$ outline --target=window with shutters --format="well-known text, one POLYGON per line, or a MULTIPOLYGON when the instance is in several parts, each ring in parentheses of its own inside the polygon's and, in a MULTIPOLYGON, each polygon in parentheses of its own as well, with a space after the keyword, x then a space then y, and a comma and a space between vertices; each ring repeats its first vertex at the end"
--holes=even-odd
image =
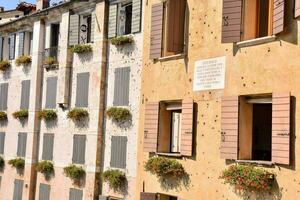
POLYGON ((45 108, 48 109, 55 109, 56 107, 57 88, 57 77, 48 77, 46 81, 46 97, 45 108))
POLYGON ((85 162, 85 156, 86 140, 86 136, 84 135, 74 135, 73 140, 73 158, 72 160, 74 164, 84 164, 85 162))
POLYGON ((19 133, 18 135, 18 139, 17 154, 18 157, 25 157, 26 155, 26 149, 27 137, 27 133, 19 133))
POLYGON ((51 160, 49 161, 53 160, 53 154, 54 138, 54 134, 44 134, 43 139, 43 146, 42 159, 45 160, 51 160))
POLYGON ((25 80, 21 82, 21 98, 20 109, 28 109, 29 107, 30 91, 30 80, 25 80))
POLYGON ((15 46, 16 34, 11 34, 12 35, 9 35, 8 42, 9 52, 8 50, 9 54, 9 60, 14 60, 15 58, 15 46))
POLYGON ((111 164, 110 162, 111 167, 125 169, 126 165, 127 147, 127 137, 125 136, 112 136, 111 141, 111 164))
POLYGON ((4 154, 5 140, 5 133, 4 132, 0 132, 0 154, 3 155, 4 154))
POLYGON ((114 98, 113 105, 116 106, 128 106, 129 104, 129 93, 130 75, 130 67, 125 67, 121 68, 116 68, 115 71, 114 93, 114 98))
POLYGON ((75 106, 78 107, 88 107, 88 103, 89 89, 89 73, 87 72, 83 73, 78 73, 77 76, 76 94, 76 99, 75 106))
POLYGON ((69 194, 69 200, 82 200, 83 198, 83 191, 78 189, 72 188, 71 187, 69 194))
POLYGON ((42 182, 39 187, 39 200, 50 200, 50 196, 51 186, 46 184, 42 184, 42 182))
POLYGON ((7 110, 7 106, 8 92, 8 83, 1 83, 0 86, 0 110, 5 111, 3 110, 7 110))
POLYGON ((58 61, 59 47, 59 40, 60 28, 60 24, 58 23, 51 23, 53 24, 48 24, 46 27, 46 33, 45 46, 45 50, 44 54, 45 58, 49 58, 50 57, 52 58, 56 61, 58 61))
POLYGON ((24 182, 25 181, 16 179, 15 178, 14 185, 13 200, 21 200, 23 195, 21 194, 23 194, 23 190, 24 182))

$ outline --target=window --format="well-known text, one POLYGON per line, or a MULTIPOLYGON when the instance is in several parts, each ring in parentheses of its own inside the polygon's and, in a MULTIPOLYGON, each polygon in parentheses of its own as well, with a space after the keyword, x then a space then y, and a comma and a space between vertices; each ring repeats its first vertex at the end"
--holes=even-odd
POLYGON ((45 160, 51 160, 49 161, 53 160, 53 152, 54 138, 54 134, 44 134, 43 139, 43 146, 42 159, 45 160))
POLYGON ((46 32, 45 49, 45 57, 51 57, 55 58, 56 62, 58 59, 58 50, 59 38, 60 24, 58 23, 53 23, 51 24, 47 24, 46 27, 46 32))
POLYGON ((163 200, 176 200, 180 199, 178 197, 165 194, 157 193, 149 193, 141 192, 141 200, 158 200, 156 199, 163 200))
POLYGON ((48 77, 46 81, 47 82, 46 91, 46 99, 45 108, 48 109, 54 109, 56 108, 56 104, 57 88, 57 77, 48 77))
POLYGON ((0 110, 5 111, 3 110, 7 110, 7 106, 8 92, 8 83, 1 83, 0 86, 0 110))
POLYGON ((14 187, 13 200, 18 200, 22 199, 23 188, 24 182, 25 181, 21 180, 15 179, 14 183, 14 187))
POLYGON ((29 107, 30 91, 30 80, 24 80, 23 82, 22 80, 21 86, 22 84, 21 93, 21 100, 20 109, 28 109, 29 107))
POLYGON ((82 44, 90 43, 91 41, 91 14, 87 14, 89 15, 80 15, 80 27, 79 32, 80 30, 80 36, 79 43, 82 44))
POLYGON ((27 133, 19 133, 18 135, 18 139, 17 154, 18 157, 25 157, 26 155, 26 147, 27 137, 27 133))
POLYGON ((74 135, 73 142, 73 163, 76 164, 84 164, 85 162, 85 156, 86 140, 86 136, 84 135, 74 135))
POLYGON ((128 67, 124 67, 126 68, 116 68, 115 71, 114 91, 114 98, 113 105, 116 106, 128 106, 129 104, 129 93, 130 75, 130 68, 128 67))
POLYGON ((8 39, 9 51, 9 60, 14 60, 15 58, 15 42, 16 34, 12 34, 11 35, 10 34, 8 39))
POLYGON ((76 96, 76 100, 75 105, 77 107, 88 107, 88 103, 89 87, 89 73, 87 72, 85 73, 78 73, 77 76, 76 96))
POLYGON ((4 154, 5 140, 5 133, 4 132, 0 132, 0 154, 3 155, 4 154))
POLYGON ((125 169, 126 165, 127 146, 127 137, 125 136, 112 136, 111 141, 111 164, 110 162, 111 167, 116 168, 120 168, 125 169))
POLYGON ((69 200, 82 200, 83 198, 83 191, 78 189, 72 188, 71 187, 69 194, 69 200))
POLYGON ((120 36, 122 35, 126 35, 131 33, 132 14, 132 1, 125 1, 123 2, 118 4, 118 12, 117 27, 118 33, 116 34, 120 36))
POLYGON ((44 184, 40 184, 39 189, 39 200, 50 200, 50 192, 51 188, 50 185, 44 184))
POLYGON ((186 0, 169 0, 163 3, 155 4, 152 7, 151 37, 150 46, 150 58, 155 59, 162 57, 165 57, 180 54, 184 52, 184 38, 185 22, 185 18, 186 0))

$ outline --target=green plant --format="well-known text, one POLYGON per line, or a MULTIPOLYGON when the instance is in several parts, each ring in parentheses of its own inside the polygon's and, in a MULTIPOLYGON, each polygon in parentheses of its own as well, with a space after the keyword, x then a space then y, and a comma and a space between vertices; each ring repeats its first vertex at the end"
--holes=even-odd
POLYGON ((7 113, 3 111, 0 111, 0 120, 3 120, 1 121, 6 120, 7 120, 7 113))
POLYGON ((70 110, 67 115, 68 118, 74 120, 74 121, 78 121, 83 119, 87 117, 88 117, 89 114, 87 110, 80 108, 73 108, 75 109, 70 110))
POLYGON ((47 176, 53 173, 54 171, 53 163, 49 161, 42 161, 38 163, 36 167, 36 170, 41 173, 42 173, 47 176))
POLYGON ((161 178, 168 178, 173 177, 173 178, 177 177, 180 178, 184 176, 185 175, 185 171, 183 167, 177 160, 165 158, 166 157, 151 157, 146 163, 144 167, 146 171, 148 171, 156 175, 161 178))
POLYGON ((271 191, 274 180, 275 175, 266 171, 266 170, 249 165, 242 165, 236 164, 238 165, 233 165, 223 171, 221 176, 219 178, 224 179, 226 184, 229 184, 233 186, 238 190, 250 192, 254 192, 271 191))
POLYGON ((128 43, 132 43, 134 41, 132 36, 120 36, 118 37, 112 38, 111 40, 111 44, 115 45, 116 46, 123 45, 128 43))
POLYGON ((19 111, 17 111, 13 113, 13 117, 16 119, 22 120, 28 117, 28 110, 26 109, 22 109, 19 111))
POLYGON ((25 165, 25 160, 22 158, 17 158, 13 159, 9 160, 9 161, 8 163, 13 167, 17 169, 24 169, 25 165))
POLYGON ((44 65, 52 65, 56 63, 56 59, 54 57, 48 56, 50 57, 46 57, 43 62, 44 65))
POLYGON ((7 70, 11 65, 9 61, 5 60, 1 60, 3 61, 0 61, 0 70, 3 71, 7 70))
POLYGON ((110 107, 106 112, 107 117, 112 119, 118 122, 123 122, 129 120, 131 118, 131 114, 129 110, 125 108, 115 107, 110 107))
POLYGON ((64 173, 65 175, 73 180, 78 180, 82 178, 85 174, 85 170, 81 167, 79 167, 75 165, 70 165, 64 168, 64 173))
POLYGON ((109 187, 115 190, 121 189, 125 184, 126 182, 126 177, 124 173, 119 170, 107 170, 102 174, 103 180, 109 184, 109 187))
POLYGON ((80 54, 81 53, 87 53, 92 51, 93 50, 91 45, 81 44, 77 44, 79 45, 75 45, 71 47, 71 51, 74 53, 80 54))
POLYGON ((4 169, 3 168, 5 164, 5 161, 3 157, 1 155, 0 157, 0 169, 4 169))
POLYGON ((16 62, 17 67, 18 66, 22 65, 26 65, 30 63, 31 63, 32 59, 31 61, 31 56, 25 55, 18 57, 15 62, 16 62))
POLYGON ((42 119, 47 120, 45 121, 49 120, 52 120, 57 118, 57 114, 55 110, 51 110, 45 109, 38 112, 38 114, 39 118, 42 119))

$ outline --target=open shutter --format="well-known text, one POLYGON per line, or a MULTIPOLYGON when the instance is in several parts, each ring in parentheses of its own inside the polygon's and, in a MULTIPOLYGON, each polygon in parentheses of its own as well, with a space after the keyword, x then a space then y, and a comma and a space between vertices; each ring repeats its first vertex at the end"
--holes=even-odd
POLYGON ((152 6, 151 26, 150 45, 150 59, 156 59, 161 57, 162 48, 162 44, 163 26, 163 15, 164 5, 163 3, 159 3, 152 6))
POLYGON ((273 18, 273 33, 274 35, 279 33, 283 31, 284 25, 284 9, 285 1, 283 0, 274 0, 273 18))
POLYGON ((222 43, 229 43, 238 42, 241 40, 241 36, 242 12, 242 0, 223 0, 223 4, 222 25, 222 43))
POLYGON ((239 101, 239 97, 238 96, 234 97, 222 97, 221 114, 221 158, 224 159, 237 159, 238 157, 238 131, 239 101))
POLYGON ((184 100, 182 103, 182 117, 181 136, 181 140, 180 151, 182 155, 187 156, 192 156, 192 152, 193 136, 193 117, 194 105, 193 100, 184 100))
POLYGON ((26 32, 21 32, 17 35, 19 35, 19 39, 18 52, 18 56, 20 56, 24 55, 24 43, 25 39, 24 41, 25 33, 26 32))
POLYGON ((108 34, 108 38, 112 38, 116 36, 117 24, 117 4, 111 4, 113 5, 109 5, 109 15, 108 34))
POLYGON ((295 18, 299 16, 300 16, 300 0, 295 0, 294 16, 295 18))
POLYGON ((21 100, 20 109, 28 109, 29 107, 30 91, 30 80, 24 80, 23 82, 22 80, 21 86, 22 84, 21 93, 21 100))
POLYGON ((157 200, 157 194, 155 193, 149 193, 141 192, 140 195, 140 199, 143 200, 157 200))
POLYGON ((133 0, 132 3, 132 25, 131 29, 132 33, 135 33, 140 32, 141 28, 141 18, 142 8, 142 4, 141 0, 133 0))
POLYGON ((0 60, 3 60, 3 48, 4 38, 2 37, 0 37, 0 60))
POLYGON ((9 60, 13 60, 15 57, 15 34, 13 34, 9 36, 9 60))
POLYGON ((75 14, 74 15, 70 15, 69 24, 69 44, 70 46, 78 44, 79 36, 79 15, 75 14))
POLYGON ((289 165, 290 163, 290 112, 291 108, 290 99, 290 93, 275 93, 273 94, 272 105, 272 161, 276 163, 289 165))
POLYGON ((96 25, 95 27, 96 23, 96 14, 93 12, 92 11, 91 18, 91 32, 90 41, 93 42, 94 42, 95 29, 96 25))
POLYGON ((153 103, 148 103, 146 104, 145 113, 144 135, 144 152, 156 152, 157 150, 158 130, 159 110, 159 103, 157 102, 153 103))

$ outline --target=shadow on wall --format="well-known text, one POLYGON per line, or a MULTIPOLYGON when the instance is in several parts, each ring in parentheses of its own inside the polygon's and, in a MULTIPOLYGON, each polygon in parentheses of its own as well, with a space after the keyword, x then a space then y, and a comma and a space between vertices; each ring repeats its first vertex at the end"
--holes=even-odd
POLYGON ((190 183, 190 176, 185 171, 185 173, 181 178, 177 177, 163 178, 164 177, 159 178, 159 181, 162 189, 166 191, 172 190, 181 191, 183 186, 187 191, 189 189, 190 183))
POLYGON ((90 52, 78 54, 78 57, 81 63, 89 62, 92 61, 93 57, 93 52, 94 51, 90 52))

